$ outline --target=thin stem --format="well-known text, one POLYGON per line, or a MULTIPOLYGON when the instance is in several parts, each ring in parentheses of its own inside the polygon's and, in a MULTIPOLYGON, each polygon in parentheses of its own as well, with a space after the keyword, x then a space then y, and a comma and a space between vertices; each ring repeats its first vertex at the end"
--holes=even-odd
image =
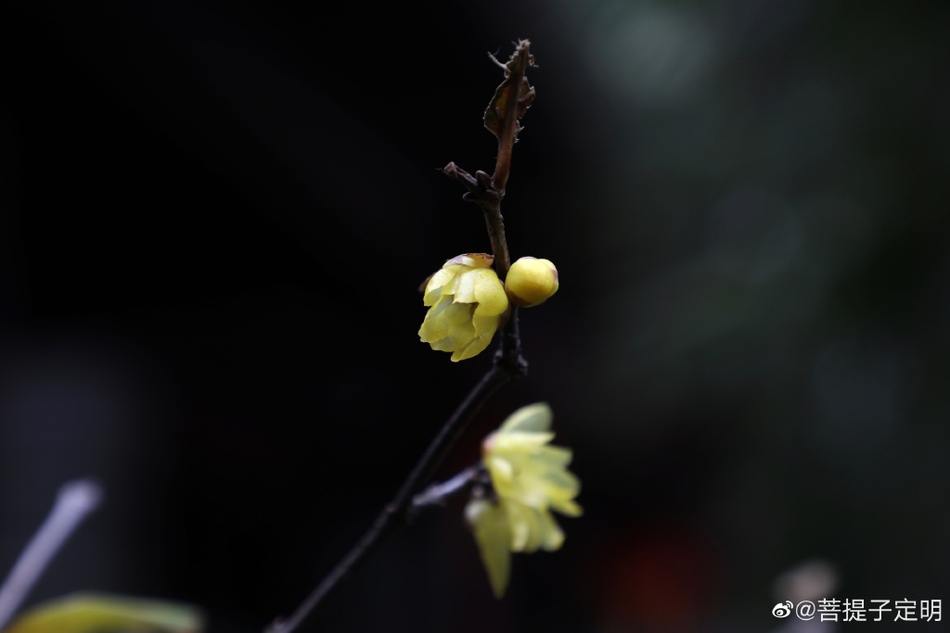
POLYGON ((467 488, 475 482, 480 470, 478 464, 467 468, 445 482, 432 484, 412 498, 412 511, 417 512, 423 508, 434 505, 442 505, 452 496, 467 488))
POLYGON ((510 258, 503 219, 500 206, 504 193, 493 186, 490 176, 484 171, 477 171, 474 177, 451 161, 442 171, 446 175, 457 180, 467 188, 468 192, 463 195, 464 200, 478 204, 483 212, 494 258, 494 267, 500 279, 504 280, 510 266, 510 258))
POLYGON ((314 590, 287 620, 277 620, 267 629, 268 633, 291 633, 312 613, 325 603, 341 586, 346 579, 367 560, 387 536, 403 524, 395 519, 406 516, 411 507, 413 495, 437 467, 479 409, 498 388, 517 376, 505 366, 496 362, 457 408, 436 436, 390 503, 386 505, 371 527, 344 558, 314 590))
POLYGON ((500 209, 500 199, 498 203, 487 205, 481 205, 484 214, 487 230, 491 241, 496 272, 501 280, 504 280, 510 267, 510 257, 507 244, 503 219, 500 209))
POLYGON ((102 495, 101 487, 89 480, 77 480, 68 483, 61 487, 53 507, 46 519, 27 545, 0 589, 0 631, 5 627, 58 551, 83 520, 99 505, 102 495))
POLYGON ((529 40, 521 40, 518 44, 513 60, 516 63, 510 63, 504 66, 510 71, 510 81, 514 89, 516 98, 511 98, 506 102, 505 123, 502 129, 502 133, 498 140, 498 153, 495 170, 492 180, 493 186, 500 191, 505 190, 510 173, 512 151, 520 126, 518 122, 518 113, 521 103, 518 97, 524 78, 526 70, 530 64, 529 40))
POLYGON ((443 169, 443 173, 460 181, 468 190, 463 196, 464 200, 478 204, 483 211, 494 257, 494 265, 499 278, 504 280, 510 267, 510 260, 503 219, 500 208, 510 174, 513 148, 521 127, 519 120, 534 99, 534 89, 530 87, 525 77, 527 69, 534 64, 529 40, 520 40, 514 53, 506 64, 502 64, 493 56, 489 56, 505 73, 505 79, 497 89, 485 113, 485 125, 498 139, 498 149, 493 176, 479 169, 473 176, 451 162, 443 169))

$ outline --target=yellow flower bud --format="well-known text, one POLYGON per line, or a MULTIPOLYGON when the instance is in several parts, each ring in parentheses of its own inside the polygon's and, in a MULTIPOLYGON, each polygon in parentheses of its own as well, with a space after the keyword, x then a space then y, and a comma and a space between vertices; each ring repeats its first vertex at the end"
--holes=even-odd
POLYGON ((509 309, 509 302, 502 283, 491 266, 493 260, 490 256, 481 254, 466 254, 450 259, 427 282, 424 293, 424 305, 430 307, 418 333, 422 341, 430 344, 433 349, 452 353, 451 361, 455 362, 473 357, 483 351, 487 347, 509 309))
POLYGON ((559 286, 557 269, 550 260, 530 257, 521 257, 511 265, 505 281, 506 290, 512 303, 519 307, 531 307, 541 304, 555 294, 559 286))

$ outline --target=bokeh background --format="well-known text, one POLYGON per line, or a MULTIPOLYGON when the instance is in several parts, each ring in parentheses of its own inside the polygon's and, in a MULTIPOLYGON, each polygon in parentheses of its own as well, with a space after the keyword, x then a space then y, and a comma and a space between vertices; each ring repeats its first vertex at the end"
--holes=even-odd
MULTIPOLYGON (((547 305, 521 313, 529 376, 496 395, 443 467, 444 478, 477 459, 479 439, 520 405, 544 400, 554 408, 557 443, 573 447, 585 516, 561 521, 568 537, 562 551, 516 557, 508 596, 494 601, 457 501, 396 535, 304 631, 751 632, 775 630, 776 578, 805 561, 820 559, 836 571, 827 598, 950 600, 950 416, 948 199, 950 195, 950 11, 946 3, 572 0, 420 4, 149 0, 76 2, 6 1, 0 7, 0 565, 9 568, 66 479, 94 475, 106 489, 105 505, 78 531, 30 597, 30 603, 84 588, 201 604, 211 633, 258 631, 276 615, 289 613, 369 525, 438 427, 490 363, 488 354, 457 365, 418 341, 424 311, 417 288, 447 257, 489 248, 481 215, 438 170, 451 160, 470 171, 493 168, 495 146, 480 117, 501 75, 485 53, 508 57, 517 38, 533 41, 536 102, 525 117, 504 208, 512 254, 551 258, 561 270, 561 290, 547 305)), ((940 630, 942 623, 880 624, 849 628, 940 630)))

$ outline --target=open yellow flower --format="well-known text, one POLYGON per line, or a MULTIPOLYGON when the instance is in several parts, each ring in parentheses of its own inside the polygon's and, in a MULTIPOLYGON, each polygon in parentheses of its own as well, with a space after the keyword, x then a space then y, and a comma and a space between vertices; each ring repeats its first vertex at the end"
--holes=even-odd
POLYGON ((540 548, 549 551, 560 549, 565 537, 551 514, 552 510, 571 517, 581 516, 582 510, 574 500, 580 489, 580 481, 566 469, 572 458, 570 449, 548 445, 555 435, 550 430, 552 414, 548 404, 538 403, 521 408, 513 413, 498 430, 487 437, 483 444, 483 464, 488 471, 497 500, 474 499, 466 506, 466 517, 472 528, 495 595, 500 598, 507 587, 510 567, 510 552, 533 552, 540 548))
POLYGON ((483 351, 487 347, 509 309, 509 301, 503 285, 491 265, 493 260, 490 256, 482 254, 466 254, 450 259, 427 282, 424 293, 424 305, 430 307, 419 331, 420 340, 429 344, 433 349, 452 353, 451 361, 455 362, 473 357, 483 351))

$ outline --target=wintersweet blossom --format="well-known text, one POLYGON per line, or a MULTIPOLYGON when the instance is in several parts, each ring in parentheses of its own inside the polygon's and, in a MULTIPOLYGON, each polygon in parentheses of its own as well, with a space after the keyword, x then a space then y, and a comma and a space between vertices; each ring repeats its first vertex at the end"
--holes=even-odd
POLYGON ((546 403, 538 403, 521 408, 513 413, 498 430, 487 437, 483 444, 483 464, 490 476, 495 498, 475 498, 466 506, 466 517, 472 529, 494 593, 498 597, 502 596, 507 586, 510 567, 510 552, 533 552, 540 548, 549 551, 558 550, 565 538, 550 510, 574 517, 581 516, 582 510, 574 500, 580 489, 579 479, 566 469, 572 458, 571 449, 547 445, 555 436, 551 431, 552 411, 546 403))
POLYGON ((509 302, 503 285, 491 265, 493 260, 490 256, 482 254, 464 254, 448 260, 427 282, 424 293, 424 305, 430 307, 419 331, 420 340, 429 344, 433 349, 452 353, 451 360, 455 362, 473 357, 483 351, 487 347, 509 309, 509 302))

